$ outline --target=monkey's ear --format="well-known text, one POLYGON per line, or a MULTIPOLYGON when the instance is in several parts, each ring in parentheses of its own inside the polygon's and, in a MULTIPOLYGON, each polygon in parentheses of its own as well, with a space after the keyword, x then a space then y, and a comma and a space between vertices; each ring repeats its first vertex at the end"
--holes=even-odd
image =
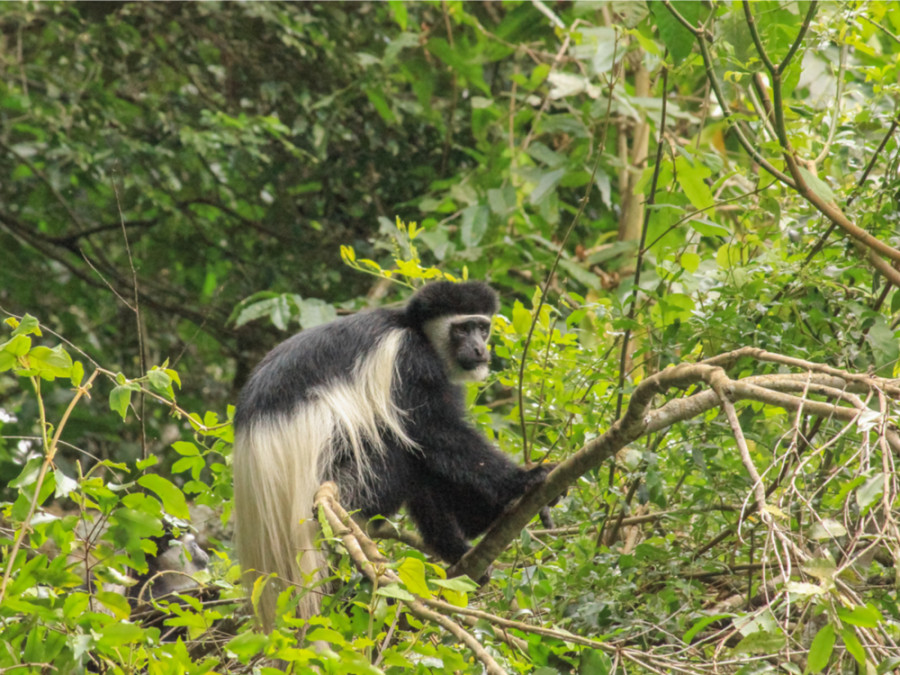
POLYGON ((421 289, 411 298, 405 312, 409 325, 420 326, 427 321, 444 316, 453 315, 478 315, 491 316, 499 310, 498 296, 494 290, 484 282, 472 281, 458 283, 445 281, 429 283, 421 289))

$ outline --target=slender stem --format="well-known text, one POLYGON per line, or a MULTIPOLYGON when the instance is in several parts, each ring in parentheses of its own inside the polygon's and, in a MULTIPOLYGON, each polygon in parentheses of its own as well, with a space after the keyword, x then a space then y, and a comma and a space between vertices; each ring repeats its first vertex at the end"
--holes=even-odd
POLYGON ((99 371, 95 370, 85 384, 77 388, 75 395, 66 410, 57 427, 52 440, 47 436, 47 423, 45 409, 40 391, 40 378, 36 376, 31 377, 38 403, 45 457, 38 476, 33 486, 33 494, 28 512, 19 529, 12 549, 7 559, 7 563, 0 586, 0 604, 2 604, 17 556, 26 535, 30 528, 31 522, 37 507, 42 485, 55 456, 59 438, 72 411, 80 399, 87 394, 99 371))
POLYGON ((777 68, 779 75, 785 70, 799 48, 805 36, 809 29, 812 20, 816 12, 818 3, 817 0, 812 0, 809 5, 806 17, 804 17, 800 30, 793 44, 784 58, 777 68))
POLYGON ((726 97, 716 76, 704 29, 695 27, 677 11, 670 0, 662 0, 663 4, 674 17, 694 35, 700 48, 706 74, 708 80, 711 85, 717 101, 723 113, 724 120, 728 123, 742 147, 752 157, 754 161, 784 184, 792 188, 796 188, 794 180, 789 176, 776 168, 764 157, 758 151, 749 140, 741 123, 735 120, 731 112, 727 97, 726 97))
POLYGON ((580 202, 579 207, 558 247, 557 252, 548 272, 539 297, 538 304, 534 311, 530 327, 524 343, 519 367, 517 395, 523 450, 523 459, 526 466, 531 463, 530 452, 524 408, 524 374, 528 352, 535 329, 550 286, 553 280, 567 242, 576 225, 581 219, 590 198, 605 145, 608 130, 613 93, 614 81, 610 79, 609 94, 607 101, 607 112, 602 129, 600 140, 597 146, 597 155, 585 193, 580 202))
POLYGON ((658 134, 658 143, 655 163, 650 190, 644 212, 644 218, 636 263, 631 302, 628 313, 628 324, 624 334, 619 366, 619 378, 615 419, 620 418, 624 397, 624 384, 629 344, 631 333, 631 324, 635 317, 640 287, 641 272, 645 250, 647 234, 659 178, 662 162, 667 114, 668 94, 667 83, 668 67, 662 66, 662 104, 658 134))

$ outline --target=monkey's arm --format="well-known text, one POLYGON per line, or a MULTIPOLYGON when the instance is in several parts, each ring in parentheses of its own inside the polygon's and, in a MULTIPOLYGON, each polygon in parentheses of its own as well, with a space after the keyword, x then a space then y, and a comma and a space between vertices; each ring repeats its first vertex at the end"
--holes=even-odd
POLYGON ((519 467, 509 458, 490 444, 485 437, 460 417, 451 416, 452 410, 443 410, 440 415, 434 415, 413 425, 413 430, 421 430, 425 436, 421 444, 422 451, 421 462, 424 468, 439 481, 444 481, 444 487, 458 491, 463 499, 468 492, 470 498, 476 498, 492 510, 491 519, 500 513, 510 501, 520 496, 527 488, 543 479, 547 470, 544 466, 527 469, 519 467))

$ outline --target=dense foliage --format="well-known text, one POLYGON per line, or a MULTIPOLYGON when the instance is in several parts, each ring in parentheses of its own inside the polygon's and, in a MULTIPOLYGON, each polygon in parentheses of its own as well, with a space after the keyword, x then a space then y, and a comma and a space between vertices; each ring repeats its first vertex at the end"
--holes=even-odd
POLYGON ((900 12, 889 2, 548 2, 495 3, 10 3, 0 5, 0 311, 6 320, 0 342, 0 672, 249 672, 256 667, 308 672, 669 672, 891 672, 900 666, 897 384, 900 241, 897 230, 900 12), (410 546, 408 530, 377 543, 389 562, 367 566, 328 499, 321 518, 340 588, 322 615, 305 626, 287 611, 271 635, 256 629, 230 548, 231 404, 254 362, 284 336, 350 311, 400 301, 423 280, 442 275, 489 279, 503 298, 495 326, 495 373, 485 387, 468 391, 475 423, 521 462, 560 462, 547 484, 499 522, 462 565, 475 579, 492 563, 491 582, 477 590, 410 546), (158 601, 121 591, 144 573, 163 542, 191 530, 213 555, 200 589, 158 601), (549 528, 534 518, 543 502, 564 493, 549 528))

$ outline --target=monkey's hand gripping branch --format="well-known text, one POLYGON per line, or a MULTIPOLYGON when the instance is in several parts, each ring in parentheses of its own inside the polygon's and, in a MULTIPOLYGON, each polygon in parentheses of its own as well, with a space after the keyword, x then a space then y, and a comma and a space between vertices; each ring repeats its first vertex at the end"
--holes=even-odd
MULTIPOLYGON (((743 436, 733 414, 732 401, 753 400, 789 410, 822 417, 829 417, 851 423, 872 412, 860 399, 858 393, 900 400, 900 382, 847 371, 747 347, 694 364, 683 363, 655 374, 640 382, 634 390, 625 413, 604 433, 583 447, 548 474, 544 482, 532 488, 488 530, 483 539, 449 570, 450 575, 466 574, 473 579, 480 578, 488 567, 541 509, 546 504, 557 498, 582 475, 599 466, 627 445, 642 437, 721 406, 728 414, 745 466, 754 482, 760 480, 742 441, 743 436), (751 357, 761 362, 777 363, 800 371, 795 373, 751 376, 736 381, 728 377, 726 371, 742 357, 751 357), (656 409, 651 409, 655 396, 671 389, 682 389, 704 383, 708 388, 690 396, 671 400, 656 409), (817 394, 827 401, 809 399, 808 394, 817 394)), ((893 453, 900 455, 900 435, 883 414, 879 429, 893 453)), ((765 495, 757 485, 753 492, 757 510, 764 506, 765 495)))

